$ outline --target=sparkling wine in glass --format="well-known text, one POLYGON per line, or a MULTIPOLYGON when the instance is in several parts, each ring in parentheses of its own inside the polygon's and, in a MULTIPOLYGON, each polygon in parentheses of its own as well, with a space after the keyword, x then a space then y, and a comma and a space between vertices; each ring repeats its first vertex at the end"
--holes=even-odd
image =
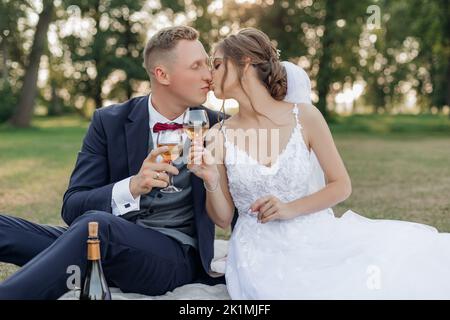
POLYGON ((209 121, 207 113, 205 110, 195 109, 189 109, 185 114, 183 120, 183 128, 190 140, 202 139, 203 140, 206 133, 209 128, 209 121))
MULTIPOLYGON (((167 146, 168 150, 162 154, 163 161, 170 164, 174 161, 180 156, 182 149, 182 137, 181 130, 166 130, 158 132, 157 138, 157 146, 160 147, 167 146)), ((170 184, 165 188, 160 190, 161 192, 166 193, 174 193, 182 191, 182 189, 174 186, 173 179, 173 175, 168 172, 170 184)))

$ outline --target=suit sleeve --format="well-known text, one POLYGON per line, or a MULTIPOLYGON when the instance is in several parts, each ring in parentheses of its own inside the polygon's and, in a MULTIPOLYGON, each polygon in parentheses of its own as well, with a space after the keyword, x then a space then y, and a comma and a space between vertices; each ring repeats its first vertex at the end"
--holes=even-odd
POLYGON ((107 157, 107 148, 106 135, 103 126, 100 113, 97 109, 94 113, 93 118, 83 142, 81 150, 78 154, 76 164, 71 176, 68 188, 64 195, 61 213, 63 220, 69 225, 78 217, 87 211, 92 210, 96 210, 108 212, 112 212, 111 204, 112 192, 114 183, 110 183, 109 168, 107 157))

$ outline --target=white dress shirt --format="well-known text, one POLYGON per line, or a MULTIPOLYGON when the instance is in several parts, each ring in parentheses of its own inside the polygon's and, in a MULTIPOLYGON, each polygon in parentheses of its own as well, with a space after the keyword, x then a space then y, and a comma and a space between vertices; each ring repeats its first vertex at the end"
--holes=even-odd
MULTIPOLYGON (((112 212, 115 216, 119 216, 131 211, 140 210, 140 196, 133 198, 130 189, 130 183, 131 177, 128 177, 114 184, 112 191, 112 199, 111 204, 112 208, 112 212)), ((153 128, 156 123, 174 123, 183 124, 183 119, 184 113, 174 120, 170 120, 165 117, 158 112, 153 106, 151 100, 151 95, 149 95, 148 101, 149 117, 150 121, 149 123, 149 127, 154 145, 156 148, 156 143, 157 133, 153 133, 153 128)), ((183 134, 183 145, 186 138, 186 134, 183 134)))

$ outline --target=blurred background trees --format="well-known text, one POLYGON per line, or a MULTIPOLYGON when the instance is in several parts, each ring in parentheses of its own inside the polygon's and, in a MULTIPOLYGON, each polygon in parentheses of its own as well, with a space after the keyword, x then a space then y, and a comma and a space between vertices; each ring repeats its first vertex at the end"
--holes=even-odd
POLYGON ((450 99, 450 12, 448 0, 342 0, 338 1, 324 0, 213 0, 138 0, 134 1, 114 0, 0 0, 0 122, 10 121, 13 126, 28 127, 33 115, 58 115, 74 111, 87 119, 96 108, 148 93, 150 89, 148 79, 142 64, 142 52, 149 37, 158 29, 169 25, 188 24, 198 29, 207 51, 218 39, 249 25, 263 30, 275 41, 281 51, 282 59, 297 63, 306 70, 312 81, 313 91, 312 100, 329 120, 336 114, 375 113, 449 113, 450 99))

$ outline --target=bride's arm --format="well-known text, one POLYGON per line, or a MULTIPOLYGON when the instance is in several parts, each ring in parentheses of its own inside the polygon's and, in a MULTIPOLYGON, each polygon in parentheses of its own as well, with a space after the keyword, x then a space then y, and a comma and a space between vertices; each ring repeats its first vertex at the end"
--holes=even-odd
MULTIPOLYGON (((228 188, 228 184, 226 170, 223 164, 217 165, 219 176, 219 183, 216 191, 207 191, 206 198, 206 210, 208 214, 215 224, 224 229, 229 227, 232 221, 234 214, 235 208, 230 194, 228 188)), ((208 189, 216 185, 213 181, 213 183, 204 182, 208 188, 208 189)))
MULTIPOLYGON (((206 139, 206 154, 203 155, 201 165, 189 164, 188 168, 204 181, 206 192, 206 211, 215 224, 224 229, 225 229, 231 224, 234 214, 235 208, 228 187, 228 182, 226 170, 224 165, 223 134, 217 130, 217 125, 209 129, 206 139)), ((196 160, 200 162, 199 158, 195 159, 194 151, 205 150, 200 146, 193 145, 191 156, 192 162, 196 160)))
POLYGON ((319 191, 305 198, 298 200, 300 210, 299 214, 309 213, 318 211, 332 207, 339 203, 345 201, 352 193, 351 180, 335 144, 329 128, 324 118, 319 110, 314 106, 304 106, 301 110, 300 117, 302 125, 306 131, 307 139, 319 162, 324 172, 327 183, 325 187, 319 191))
POLYGON ((324 188, 310 195, 288 203, 282 203, 274 197, 267 197, 259 199, 252 206, 252 210, 259 211, 258 215, 262 223, 275 219, 287 219, 302 215, 313 213, 332 207, 348 198, 351 194, 352 190, 350 178, 335 144, 328 126, 320 111, 316 107, 309 105, 300 105, 300 120, 303 127, 303 133, 310 146, 315 153, 324 172, 327 183, 324 188), (273 206, 279 207, 278 213, 274 212, 273 206))

